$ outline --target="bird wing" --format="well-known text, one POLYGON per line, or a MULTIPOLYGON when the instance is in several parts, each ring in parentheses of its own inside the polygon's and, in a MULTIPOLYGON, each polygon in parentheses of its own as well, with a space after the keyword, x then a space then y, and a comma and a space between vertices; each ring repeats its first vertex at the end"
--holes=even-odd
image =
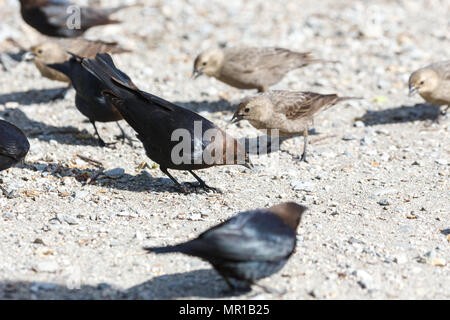
POLYGON ((250 73, 260 70, 258 69, 273 70, 277 70, 287 59, 291 59, 296 56, 302 55, 306 58, 310 55, 308 53, 300 54, 283 48, 271 47, 265 47, 261 48, 231 48, 225 51, 226 53, 226 65, 236 71, 242 73, 250 73))
POLYGON ((30 147, 29 143, 23 132, 19 129, 11 124, 3 120, 0 120, 0 138, 1 136, 0 145, 0 154, 11 158, 19 162, 27 153, 30 147))
POLYGON ((276 261, 289 256, 292 252, 295 246, 295 231, 291 230, 279 217, 267 210, 257 210, 242 213, 200 235, 198 239, 193 241, 199 241, 206 249, 204 255, 208 255, 212 258, 240 261, 276 261))
POLYGON ((95 58, 97 53, 118 53, 129 52, 129 50, 120 47, 117 42, 107 42, 99 40, 92 41, 81 38, 70 39, 62 38, 59 42, 64 48, 65 50, 76 54, 85 58, 95 58))
POLYGON ((438 73, 441 78, 442 79, 446 80, 450 80, 450 60, 446 61, 445 61, 434 63, 428 66, 429 67, 431 67, 434 71, 438 73))
MULTIPOLYGON (((322 95, 317 93, 309 92, 282 91, 276 90, 267 93, 272 103, 277 111, 285 114, 287 119, 296 119, 300 118, 311 117, 316 111, 325 106, 327 102, 333 100, 329 98, 325 99, 329 95, 322 95)), ((337 96, 332 95, 334 100, 337 96)))

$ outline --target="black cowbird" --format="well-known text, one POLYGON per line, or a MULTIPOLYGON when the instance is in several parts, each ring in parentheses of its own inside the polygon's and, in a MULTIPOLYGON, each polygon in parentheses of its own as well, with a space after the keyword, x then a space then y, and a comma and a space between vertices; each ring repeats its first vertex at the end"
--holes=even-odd
MULTIPOLYGON (((30 146, 29 142, 26 136, 19 128, 12 124, 4 120, 0 120, 0 171, 5 170, 22 161, 25 157, 29 150, 30 146)), ((6 196, 10 197, 10 193, 8 193, 1 185, 0 188, 6 196)))
POLYGON ((181 107, 156 96, 139 90, 131 80, 122 72, 116 68, 109 54, 97 54, 96 59, 83 59, 82 65, 99 78, 108 89, 103 91, 104 98, 119 110, 123 117, 138 134, 138 138, 142 141, 148 157, 159 164, 161 171, 167 175, 173 182, 185 192, 188 192, 168 171, 168 169, 183 170, 189 171, 199 183, 199 187, 206 190, 217 190, 210 187, 192 171, 218 165, 225 165, 238 164, 251 167, 250 160, 243 146, 213 123, 194 112, 181 107), (183 148, 177 153, 180 143, 187 143, 187 148, 183 148))
POLYGON ((125 5, 114 8, 99 8, 77 7, 67 0, 20 0, 21 8, 21 14, 24 21, 44 35, 55 37, 76 37, 80 36, 88 29, 95 26, 119 23, 121 21, 113 20, 109 16, 119 10, 130 6, 125 5))
MULTIPOLYGON (((240 213, 228 220, 202 233, 199 237, 190 241, 173 246, 143 248, 148 251, 159 254, 176 252, 198 257, 210 263, 225 280, 233 291, 234 287, 228 278, 238 279, 245 282, 249 287, 254 284, 256 280, 267 277, 281 270, 292 254, 296 246, 296 230, 300 222, 302 215, 308 208, 293 202, 285 202, 266 209, 259 209, 240 213)), ((269 288, 261 287, 270 293, 269 288)))
MULTIPOLYGON (((95 123, 98 122, 109 122, 122 120, 124 118, 114 106, 107 102, 102 94, 102 90, 106 89, 102 82, 81 66, 82 58, 71 53, 71 58, 63 63, 49 64, 47 66, 60 72, 67 76, 70 80, 76 92, 75 99, 75 106, 83 115, 87 117, 92 124, 99 141, 99 145, 103 147, 106 144, 100 136, 95 123)), ((122 133, 122 139, 128 138, 118 122, 117 124, 122 133)))

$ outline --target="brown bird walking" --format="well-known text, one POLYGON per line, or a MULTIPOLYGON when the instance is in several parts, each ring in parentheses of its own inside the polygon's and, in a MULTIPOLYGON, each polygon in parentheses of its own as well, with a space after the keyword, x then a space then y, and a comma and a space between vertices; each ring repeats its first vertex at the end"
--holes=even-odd
POLYGON ((255 47, 233 47, 235 48, 215 49, 210 49, 200 54, 195 60, 194 64, 193 77, 196 78, 203 74, 217 79, 231 86, 241 89, 256 89, 260 92, 268 91, 270 86, 274 85, 282 80, 285 75, 290 71, 315 63, 332 62, 325 60, 312 58, 310 53, 303 53, 291 51, 287 49, 270 47, 261 48, 255 47))
POLYGON ((98 8, 80 7, 75 5, 69 1, 65 0, 20 0, 21 8, 21 13, 23 20, 36 30, 45 35, 55 37, 60 37, 71 38, 80 36, 91 27, 103 25, 120 23, 120 21, 111 19, 110 15, 129 6, 125 5, 114 8, 98 8))
POLYGON ((97 53, 119 53, 130 52, 130 51, 121 47, 115 42, 106 42, 98 40, 94 41, 81 38, 75 39, 60 39, 53 41, 47 41, 31 47, 29 52, 25 57, 26 60, 33 61, 35 65, 40 72, 42 76, 52 80, 68 83, 68 87, 63 89, 55 98, 61 97, 71 86, 70 78, 63 73, 49 67, 50 64, 60 64, 69 60, 71 56, 68 52, 84 58, 94 58, 97 53))
POLYGON ((440 106, 444 105, 448 106, 442 111, 442 115, 445 115, 450 106, 450 60, 446 61, 434 63, 420 69, 412 73, 409 79, 409 96, 419 93, 422 98, 427 102, 431 104, 440 106))
MULTIPOLYGON (((255 281, 269 276, 281 270, 293 253, 296 246, 296 230, 307 207, 291 202, 285 202, 266 209, 259 209, 240 213, 226 221, 200 234, 197 238, 187 242, 172 246, 162 247, 149 247, 144 249, 150 252, 159 254, 166 253, 181 253, 200 258, 210 263, 224 279, 232 291, 235 287, 228 278, 244 281, 250 290, 251 285, 258 285, 255 281)), ((274 291, 259 284, 267 293, 274 291)))
MULTIPOLYGON (((29 142, 25 134, 19 128, 12 124, 4 120, 0 120, 0 171, 5 170, 20 162, 24 159, 30 148, 29 142)), ((11 197, 11 193, 9 193, 0 185, 0 189, 7 198, 11 197)))
POLYGON ((257 129, 268 130, 268 135, 275 134, 272 130, 277 130, 276 133, 281 137, 288 137, 303 133, 304 141, 304 147, 301 161, 306 161, 306 154, 308 133, 309 127, 313 120, 314 115, 318 112, 328 108, 342 101, 362 98, 346 97, 339 97, 335 94, 324 95, 319 93, 291 91, 275 90, 244 99, 238 106, 236 111, 233 116, 232 122, 247 120, 257 129))
POLYGON ((168 169, 183 170, 190 172, 199 183, 199 187, 206 190, 217 190, 210 187, 192 171, 219 165, 230 165, 239 164, 247 167, 251 166, 249 158, 243 146, 212 122, 194 112, 176 105, 159 97, 142 91, 121 71, 116 68, 109 54, 97 54, 96 59, 83 59, 82 65, 99 79, 107 89, 101 91, 107 102, 116 107, 123 117, 138 134, 138 138, 142 141, 148 157, 159 164, 161 171, 167 175, 176 185, 186 192, 186 188, 179 183, 168 171, 168 169))

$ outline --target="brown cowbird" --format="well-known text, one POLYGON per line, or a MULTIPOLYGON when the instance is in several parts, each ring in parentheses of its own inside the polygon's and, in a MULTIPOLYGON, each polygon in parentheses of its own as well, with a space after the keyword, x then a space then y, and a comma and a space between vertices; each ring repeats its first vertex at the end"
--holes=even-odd
POLYGON ((81 38, 75 39, 60 39, 53 41, 47 41, 31 47, 29 52, 24 59, 28 60, 32 60, 42 76, 54 80, 69 83, 68 87, 63 89, 56 97, 61 97, 71 86, 71 81, 66 75, 52 68, 48 67, 48 64, 56 64, 63 63, 71 58, 71 55, 67 52, 71 52, 84 58, 94 58, 97 53, 103 53, 107 52, 112 53, 120 53, 129 52, 129 50, 122 48, 115 42, 94 41, 81 38))
MULTIPOLYGON (((267 277, 281 270, 292 254, 296 246, 296 230, 300 222, 302 215, 308 208, 293 202, 285 202, 266 209, 259 209, 240 213, 228 220, 202 233, 195 239, 177 245, 164 247, 149 247, 144 250, 158 254, 167 253, 181 253, 201 258, 210 263, 225 280, 233 291, 234 287, 228 278, 237 279, 246 282, 250 287, 257 280, 267 277)), ((263 287, 267 291, 271 291, 263 287)))
POLYGON ((409 95, 411 96, 418 92, 425 101, 434 105, 440 106, 444 105, 448 106, 443 111, 444 115, 450 106, 450 60, 446 61, 431 64, 412 73, 409 79, 409 95))
POLYGON ((194 66, 193 77, 197 77, 203 74, 213 77, 231 86, 241 89, 256 89, 260 92, 268 91, 269 87, 281 81, 288 72, 308 65, 313 63, 330 62, 330 61, 312 58, 310 53, 303 53, 291 51, 287 49, 270 47, 259 48, 255 47, 232 47, 234 48, 216 49, 211 49, 202 53, 195 59, 194 66))
POLYGON ((301 160, 306 162, 306 151, 308 132, 309 127, 313 120, 314 115, 319 111, 326 109, 342 101, 362 98, 346 97, 339 97, 335 94, 330 94, 326 95, 310 92, 305 92, 277 90, 258 94, 252 97, 246 98, 238 105, 237 109, 232 118, 232 122, 236 122, 242 120, 248 120, 256 129, 268 130, 268 135, 271 135, 272 130, 277 130, 276 134, 280 137, 288 137, 303 133, 304 141, 304 148, 301 160))
POLYGON ((78 7, 66 0, 20 0, 21 8, 21 14, 24 21, 44 35, 55 37, 63 37, 68 38, 79 37, 88 29, 95 26, 119 23, 121 22, 108 17, 119 10, 130 6, 125 5, 114 8, 98 8, 78 7))
MULTIPOLYGON (((25 157, 29 150, 30 146, 29 142, 26 136, 19 128, 12 124, 4 120, 0 120, 0 171, 5 170, 22 161, 25 157)), ((0 187, 0 191, 1 189, 5 196, 10 197, 12 193, 8 193, 1 185, 0 187)))
POLYGON ((142 141, 148 157, 159 165, 162 172, 166 174, 178 187, 187 193, 187 188, 179 184, 177 180, 169 173, 167 169, 184 170, 189 171, 199 183, 199 187, 206 190, 217 190, 210 187, 192 171, 219 165, 225 165, 238 164, 250 167, 250 160, 243 146, 213 123, 194 112, 181 107, 156 96, 139 90, 131 80, 122 72, 116 68, 109 54, 97 54, 96 59, 83 59, 82 65, 96 76, 108 88, 102 92, 107 101, 116 107, 128 123, 138 134, 138 138, 142 141))
POLYGON ((49 68, 57 70, 69 78, 76 92, 75 99, 75 106, 81 113, 89 119, 93 126, 100 146, 105 146, 106 144, 100 136, 95 123, 98 122, 111 122, 116 121, 122 133, 121 137, 123 140, 128 138, 122 128, 117 121, 122 120, 123 118, 119 111, 111 104, 107 102, 102 94, 102 90, 106 89, 102 82, 81 66, 82 58, 73 54, 69 60, 62 63, 51 64, 47 65, 49 68))

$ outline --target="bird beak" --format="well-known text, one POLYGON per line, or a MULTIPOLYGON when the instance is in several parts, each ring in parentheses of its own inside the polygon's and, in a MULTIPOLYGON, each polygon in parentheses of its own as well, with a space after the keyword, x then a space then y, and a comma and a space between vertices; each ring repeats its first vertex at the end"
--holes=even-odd
POLYGON ((418 89, 414 86, 410 86, 409 88, 409 92, 408 96, 410 97, 414 95, 417 91, 418 89))
POLYGON ((195 80, 196 79, 202 75, 203 73, 202 71, 195 68, 194 68, 191 78, 195 80))
POLYGON ((35 58, 37 56, 30 51, 29 51, 25 53, 22 58, 22 61, 33 61, 35 58))
POLYGON ((231 123, 235 123, 244 119, 244 116, 239 114, 237 113, 239 112, 235 112, 231 120, 230 121, 231 123))

